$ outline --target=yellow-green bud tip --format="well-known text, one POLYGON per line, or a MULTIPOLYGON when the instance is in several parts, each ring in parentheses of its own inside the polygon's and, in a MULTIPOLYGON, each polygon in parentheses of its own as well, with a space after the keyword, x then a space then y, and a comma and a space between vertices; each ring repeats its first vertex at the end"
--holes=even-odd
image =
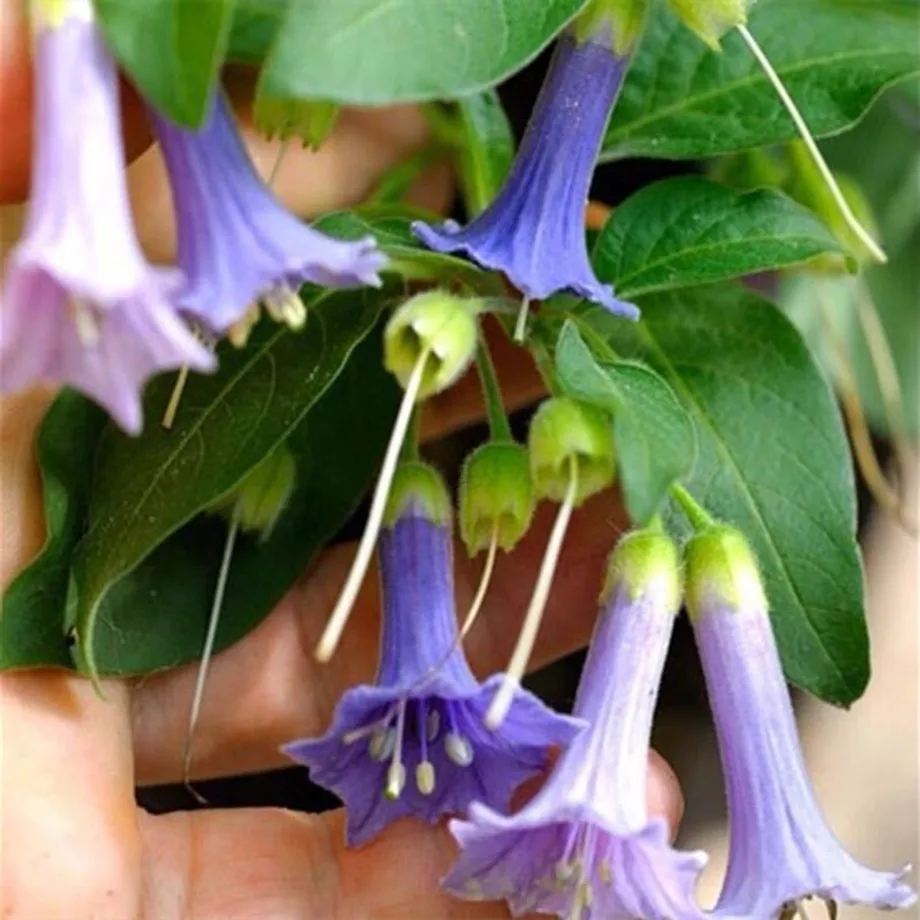
POLYGON ((536 504, 527 450, 520 445, 512 443, 490 443, 482 446, 472 453, 465 462, 460 484, 459 505, 461 536, 471 556, 489 547, 495 533, 498 547, 506 551, 512 549, 529 528, 536 504))
POLYGON ((481 301, 461 298, 443 290, 432 290, 418 295, 401 305, 394 313, 387 325, 384 335, 384 365, 405 388, 423 352, 428 352, 428 356, 419 392, 420 399, 448 388, 466 370, 475 354, 478 334, 476 317, 481 301))
POLYGON ((685 25, 714 50, 720 50, 720 40, 730 29, 746 24, 750 0, 669 0, 670 6, 685 25))
POLYGON ((400 518, 408 514, 424 517, 428 520, 440 526, 449 526, 451 518, 451 504, 449 492, 442 476, 432 466, 419 462, 405 462, 397 468, 389 494, 383 521, 383 527, 392 528, 400 518))
POLYGON ((258 131, 270 139, 277 137, 284 142, 294 135, 312 149, 318 149, 330 134, 338 118, 340 107, 335 103, 319 100, 279 99, 260 95, 256 98, 253 108, 253 121, 258 131))
POLYGON ((592 0, 576 19, 574 25, 576 37, 580 42, 599 36, 608 42, 616 55, 623 56, 632 51, 643 31, 649 0, 592 0))
POLYGON ((634 601, 647 592, 653 591, 674 615, 679 612, 682 594, 682 576, 680 555, 674 541, 663 531, 651 528, 632 532, 623 537, 612 552, 608 564, 605 583, 599 600, 605 604, 617 589, 625 589, 629 594, 630 600, 634 601))
POLYGON ((737 529, 723 525, 716 525, 698 533, 690 540, 686 550, 686 583, 687 605, 690 616, 694 619, 710 609, 719 607, 737 610, 753 608, 766 609, 767 603, 756 559, 747 541, 737 529))
POLYGON ((577 469, 576 505, 613 483, 615 473, 615 458, 611 420, 602 410, 566 397, 560 397, 545 401, 534 416, 530 429, 528 444, 533 482, 538 496, 560 501, 566 493, 570 478, 570 460, 574 459, 577 469))

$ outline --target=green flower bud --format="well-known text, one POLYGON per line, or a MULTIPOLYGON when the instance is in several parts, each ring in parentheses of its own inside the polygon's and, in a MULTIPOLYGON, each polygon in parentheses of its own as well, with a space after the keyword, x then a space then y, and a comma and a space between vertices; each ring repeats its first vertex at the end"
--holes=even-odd
POLYGON ((448 387, 466 370, 475 354, 478 332, 476 316, 480 301, 464 299, 442 290, 434 290, 419 294, 403 304, 396 310, 387 325, 384 335, 384 365, 405 388, 424 350, 429 352, 419 392, 419 398, 424 398, 448 387))
POLYGON ((694 619, 707 610, 718 609, 740 610, 755 607, 766 610, 767 604, 756 559, 744 536, 737 529, 724 525, 714 525, 696 534, 686 547, 686 571, 687 605, 690 616, 694 619))
POLYGON ((731 29, 746 24, 750 0, 669 0, 670 5, 682 22, 714 50, 720 50, 720 38, 731 29))
POLYGON ((578 479, 575 504, 579 505, 589 496, 600 491, 612 483, 615 475, 615 458, 611 420, 602 410, 566 397, 549 399, 541 405, 532 421, 528 442, 533 482, 538 496, 561 501, 568 490, 570 478, 570 459, 575 459, 578 479))
POLYGON ((460 526, 462 538, 471 556, 489 547, 493 534, 497 532, 497 546, 506 551, 512 549, 529 528, 536 504, 530 468, 530 460, 527 450, 519 444, 494 442, 481 446, 467 458, 462 473, 459 492, 460 526))
POLYGON ((648 8, 648 0, 592 0, 575 21, 575 33, 578 40, 583 41, 605 29, 609 30, 612 49, 616 55, 621 56, 628 54, 636 44, 642 33, 648 8))
POLYGON ((600 600, 604 604, 616 589, 623 588, 628 591, 630 601, 635 601, 648 590, 654 590, 663 603, 676 614, 680 608, 682 592, 682 576, 679 552, 673 540, 663 531, 654 527, 632 532, 623 537, 613 551, 608 562, 606 578, 600 600))
POLYGON ((383 527, 392 528, 399 518, 410 512, 418 516, 423 516, 433 523, 447 527, 451 520, 451 502, 449 493, 443 478, 438 471, 428 464, 415 461, 401 463, 397 468, 389 493, 383 520, 383 527))
POLYGON ((296 477, 296 463, 290 450, 283 445, 273 451, 251 470, 231 494, 221 499, 211 510, 230 520, 236 520, 241 530, 260 532, 264 540, 268 537, 285 509, 294 490, 296 477))
POLYGON ((339 104, 318 100, 281 99, 266 97, 259 94, 256 98, 252 111, 253 122, 260 133, 271 139, 277 137, 284 142, 293 136, 299 137, 305 145, 317 150, 330 134, 337 120, 340 110, 339 104))

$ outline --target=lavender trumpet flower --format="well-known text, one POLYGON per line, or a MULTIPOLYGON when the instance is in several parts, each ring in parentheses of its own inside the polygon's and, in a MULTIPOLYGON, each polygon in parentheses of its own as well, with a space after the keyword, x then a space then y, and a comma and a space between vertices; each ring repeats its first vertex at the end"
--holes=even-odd
POLYGON ((70 384, 103 405, 126 431, 137 434, 142 424, 140 392, 147 379, 159 371, 185 365, 203 372, 214 368, 214 359, 176 315, 171 300, 180 280, 177 272, 152 267, 144 258, 134 230, 126 192, 116 69, 103 45, 89 0, 69 0, 54 4, 35 3, 36 143, 28 217, 23 237, 10 254, 0 302, 0 390, 14 391, 41 380, 70 384))
POLYGON ((518 814, 504 818, 478 802, 471 807, 468 821, 453 821, 449 827, 462 848, 460 858, 443 885, 459 897, 477 900, 506 899, 514 916, 538 911, 573 920, 702 920, 703 914, 694 902, 694 887, 706 860, 705 854, 679 852, 670 846, 666 820, 647 815, 647 778, 650 732, 658 688, 680 598, 679 564, 675 547, 663 533, 648 530, 626 536, 612 556, 604 609, 597 624, 579 688, 573 714, 588 721, 589 728, 563 753, 545 786, 518 814))
POLYGON ((465 228, 450 220, 438 227, 414 222, 413 233, 431 249, 442 253, 461 252, 485 268, 501 271, 527 299, 544 299, 557 292, 570 292, 597 303, 614 313, 633 319, 639 317, 637 307, 617 299, 611 286, 602 284, 595 276, 587 254, 584 215, 591 179, 609 116, 625 75, 629 54, 618 55, 610 45, 611 29, 607 25, 582 39, 566 33, 560 39, 509 178, 495 201, 465 228))
POLYGON ((767 604, 755 560, 742 535, 729 527, 714 526, 698 534, 687 547, 688 602, 716 726, 726 784, 730 827, 730 848, 727 875, 714 913, 716 917, 771 918, 795 914, 803 898, 817 897, 829 902, 860 903, 888 909, 909 907, 917 897, 901 879, 904 872, 875 871, 860 864, 845 851, 825 821, 808 779, 797 736, 794 714, 767 611, 767 604))
POLYGON ((305 225, 278 202, 255 171, 241 139, 229 105, 221 92, 216 93, 202 130, 196 132, 180 128, 153 111, 151 116, 167 167, 177 216, 178 264, 188 280, 176 298, 179 306, 218 334, 243 319, 251 305, 260 299, 274 317, 296 327, 306 318, 296 290, 306 281, 326 286, 380 285, 378 274, 386 260, 371 236, 355 242, 341 242, 305 225))
POLYGON ((412 816, 434 823, 442 814, 463 812, 473 800, 482 799, 498 810, 507 810, 513 792, 521 782, 545 766, 548 746, 568 744, 581 727, 576 721, 553 713, 529 693, 520 690, 501 732, 489 732, 482 723, 498 677, 480 685, 470 671, 457 638, 453 589, 450 505, 445 486, 437 473, 419 463, 402 465, 393 486, 379 549, 383 610, 380 661, 375 685, 350 688, 339 703, 330 730, 321 738, 296 741, 283 748, 292 759, 310 768, 311 779, 335 792, 348 808, 347 839, 350 846, 366 842, 399 817, 412 816))

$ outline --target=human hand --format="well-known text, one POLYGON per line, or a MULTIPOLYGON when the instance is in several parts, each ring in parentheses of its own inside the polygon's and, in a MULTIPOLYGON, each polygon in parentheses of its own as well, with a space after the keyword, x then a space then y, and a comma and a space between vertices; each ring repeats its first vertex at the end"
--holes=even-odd
MULTIPOLYGON (((437 883, 454 853, 447 832, 405 820, 359 851, 345 851, 341 811, 313 817, 277 809, 207 810, 153 817, 135 807, 134 786, 179 779, 195 670, 190 666, 133 683, 107 681, 103 700, 83 678, 48 671, 1 676, 3 719, 0 914, 15 920, 134 920, 283 918, 428 920, 507 916, 500 905, 457 903, 440 894, 437 883)), ((333 666, 317 666, 311 654, 351 559, 351 546, 329 549, 265 622, 245 639, 214 659, 196 740, 195 774, 198 778, 271 768, 286 763, 277 747, 282 741, 322 732, 343 689, 372 677, 375 663, 378 607, 373 577, 368 580, 333 666)), ((424 140, 424 122, 416 109, 404 109, 348 113, 318 155, 291 149, 275 186, 289 207, 304 215, 360 201, 385 170, 424 140)), ((585 643, 591 629, 604 560, 616 528, 617 504, 608 493, 587 503, 573 522, 534 664, 543 663, 585 643)), ((40 488, 30 449, 48 394, 30 394, 0 401, 0 493, 4 525, 0 533, 0 585, 34 554, 43 540, 40 488)), ((517 552, 501 560, 487 605, 467 643, 470 660, 479 674, 497 672, 507 660, 551 521, 551 509, 543 509, 517 552)), ((19 202, 26 191, 30 150, 27 42, 20 3, 0 2, 0 121, 5 127, 5 150, 0 166, 0 201, 19 202)), ((154 151, 147 151, 128 170, 140 235, 152 257, 168 258, 172 250, 172 221, 163 173, 154 151)), ((469 378, 428 405, 424 431, 431 438, 472 420, 481 412, 476 378, 469 378)), ((497 339, 492 345, 506 397, 512 405, 522 405, 539 394, 539 382, 525 353, 497 339)), ((656 757, 651 768, 650 807, 676 824, 680 810, 680 794, 667 767, 656 757)), ((442 207, 450 191, 443 171, 435 171, 415 189, 416 201, 442 207)), ((476 567, 458 553, 457 585, 461 610, 472 596, 476 567)), ((148 142, 136 107, 127 105, 128 149, 138 154, 148 142)), ((247 130, 247 141, 264 175, 270 170, 278 149, 247 130)))

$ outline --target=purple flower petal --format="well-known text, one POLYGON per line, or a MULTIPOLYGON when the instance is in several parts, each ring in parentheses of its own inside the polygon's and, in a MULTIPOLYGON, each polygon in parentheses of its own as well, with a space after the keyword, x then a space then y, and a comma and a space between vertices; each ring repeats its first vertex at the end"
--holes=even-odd
POLYGON ((221 332, 241 319, 250 304, 279 290, 296 290, 306 281, 326 286, 380 285, 378 274, 386 260, 371 236, 354 242, 338 241, 304 224, 281 205, 255 172, 241 139, 231 111, 222 93, 217 93, 203 128, 198 133, 181 128, 152 112, 156 133, 167 165, 177 218, 178 263, 189 281, 177 298, 181 308, 205 322, 214 332, 221 332))
POLYGON ((594 274, 587 254, 584 215, 592 176, 608 118, 625 75, 628 57, 617 57, 606 43, 589 39, 579 44, 571 35, 564 35, 559 41, 512 171, 500 194, 485 211, 464 228, 450 220, 435 228, 418 221, 412 227, 414 234, 431 249, 443 253, 461 252, 483 267, 502 272, 528 298, 542 300, 558 292, 569 292, 600 304, 612 312, 635 320, 639 316, 637 308, 616 298, 612 287, 601 283, 594 274))

